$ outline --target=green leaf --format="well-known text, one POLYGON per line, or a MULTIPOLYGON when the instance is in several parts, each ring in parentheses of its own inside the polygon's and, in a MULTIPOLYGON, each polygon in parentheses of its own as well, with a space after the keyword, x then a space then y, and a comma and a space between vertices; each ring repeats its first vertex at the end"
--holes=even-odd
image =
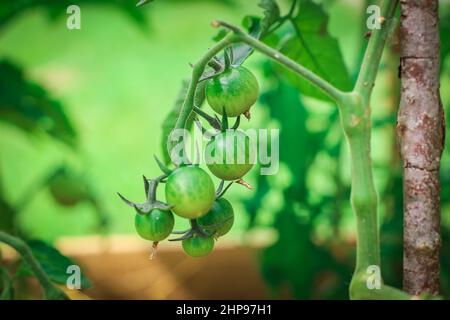
MULTIPOLYGON (((290 83, 277 76, 274 64, 268 62, 265 67, 265 71, 272 75, 269 80, 276 81, 272 89, 262 94, 260 100, 262 104, 267 105, 271 119, 276 119, 280 124, 281 128, 279 145, 295 146, 301 150, 309 150, 300 156, 297 152, 293 152, 290 148, 280 148, 280 160, 287 164, 294 177, 305 177, 309 168, 317 154, 321 150, 323 143, 321 140, 323 133, 310 132, 307 127, 307 123, 310 117, 301 99, 297 88, 290 83)), ((307 191, 305 183, 305 179, 297 179, 294 183, 293 189, 296 191, 297 200, 301 200, 307 196, 307 191)), ((327 129, 328 123, 324 124, 324 132, 327 129)))
POLYGON ((60 140, 75 148, 77 136, 73 125, 68 117, 59 101, 52 99, 47 91, 38 84, 28 80, 25 76, 20 68, 8 61, 0 60, 0 93, 0 120, 7 122, 16 126, 27 132, 33 133, 40 130, 46 132, 54 138, 60 140))
MULTIPOLYGON (((250 45, 240 43, 242 44, 236 44, 232 45, 233 55, 233 60, 232 65, 237 66, 241 65, 253 52, 254 50, 250 45)), ((242 24, 247 30, 250 35, 256 38, 259 38, 261 34, 261 18, 251 16, 247 16, 243 19, 242 24)))
MULTIPOLYGON (((74 261, 67 257, 61 254, 58 250, 42 241, 38 240, 29 240, 27 243, 35 257, 41 265, 44 271, 54 283, 65 285, 70 274, 67 273, 67 268, 72 265, 77 265, 74 261)), ((21 275, 33 276, 32 272, 26 264, 23 264, 18 272, 21 275)), ((91 287, 90 281, 81 273, 81 287, 84 289, 91 287)))
MULTIPOLYGON (((293 18, 293 29, 289 38, 282 43, 280 51, 292 59, 298 62, 304 66, 342 90, 351 90, 351 82, 347 68, 344 62, 338 41, 329 34, 327 30, 328 18, 322 7, 308 0, 302 0, 300 3, 299 13, 293 18)), ((329 98, 317 88, 309 82, 288 71, 284 68, 280 68, 284 74, 286 74, 289 80, 299 88, 302 94, 325 100, 329 100, 329 98)))
MULTIPOLYGON (((269 29, 280 17, 280 11, 278 6, 274 0, 261 0, 258 4, 259 7, 263 9, 263 19, 257 17, 251 16, 247 16, 243 19, 242 24, 248 31, 249 34, 258 39, 265 35, 269 29)), ((252 53, 254 49, 246 44, 234 44, 233 47, 233 65, 241 65, 252 53)))
POLYGON ((275 0, 261 0, 258 5, 259 7, 263 9, 263 13, 264 17, 261 21, 261 29, 264 30, 268 30, 271 25, 277 21, 280 17, 280 11, 278 6, 275 0))

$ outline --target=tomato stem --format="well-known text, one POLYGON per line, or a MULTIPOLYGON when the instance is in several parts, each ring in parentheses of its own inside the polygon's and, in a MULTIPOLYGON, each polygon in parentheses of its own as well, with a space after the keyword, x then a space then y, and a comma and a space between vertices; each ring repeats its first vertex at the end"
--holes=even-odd
POLYGON ((53 284, 48 276, 43 269, 40 263, 36 259, 33 254, 29 246, 21 239, 10 235, 0 230, 0 241, 5 243, 15 249, 22 257, 25 262, 30 268, 41 285, 43 289, 44 297, 48 300, 67 300, 68 298, 65 293, 55 286, 53 284))

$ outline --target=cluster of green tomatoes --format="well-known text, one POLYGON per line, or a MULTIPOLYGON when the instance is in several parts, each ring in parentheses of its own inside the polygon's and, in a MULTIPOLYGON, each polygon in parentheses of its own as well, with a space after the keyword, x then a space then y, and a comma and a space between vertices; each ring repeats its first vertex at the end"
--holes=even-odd
MULTIPOLYGON (((208 173, 197 165, 189 164, 182 164, 171 170, 155 158, 164 174, 154 179, 143 178, 147 198, 145 203, 134 203, 119 195, 126 203, 136 209, 135 226, 137 233, 144 239, 152 241, 155 249, 158 242, 164 240, 172 234, 179 234, 178 238, 169 240, 176 241, 182 241, 182 247, 186 254, 193 257, 202 257, 208 255, 214 248, 214 241, 229 232, 234 222, 234 212, 231 203, 222 196, 234 181, 246 185, 242 178, 252 167, 253 163, 249 159, 248 138, 243 131, 237 129, 241 115, 248 117, 250 107, 256 102, 259 92, 258 82, 253 74, 247 69, 241 66, 234 67, 227 65, 223 71, 209 78, 205 88, 207 102, 213 110, 222 115, 222 123, 218 123, 217 131, 209 143, 213 153, 218 152, 223 159, 220 163, 207 163, 208 168, 212 174, 222 180, 216 191, 213 181, 208 173), (185 231, 173 231, 174 225, 174 214, 190 221, 190 229, 185 231), (240 152, 244 152, 246 161, 242 163, 224 161, 230 151, 234 155, 240 152), (165 194, 166 202, 156 201, 156 189, 160 183, 165 184, 165 194), (236 123, 232 129, 228 129, 228 117, 236 117, 236 123), (230 145, 226 140, 226 135, 233 138, 234 143, 230 145), (224 187, 225 181, 229 181, 228 185, 224 187)), ((215 118, 196 108, 198 114, 208 120, 215 118)))

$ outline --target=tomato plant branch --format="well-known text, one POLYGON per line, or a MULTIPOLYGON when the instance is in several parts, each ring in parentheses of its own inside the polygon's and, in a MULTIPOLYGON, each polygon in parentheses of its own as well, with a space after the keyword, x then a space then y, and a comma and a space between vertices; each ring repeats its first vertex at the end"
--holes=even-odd
MULTIPOLYGON (((238 27, 222 21, 214 21, 213 26, 218 27, 222 26, 232 31, 228 34, 205 53, 198 62, 193 65, 192 74, 186 97, 181 108, 180 113, 175 125, 174 129, 184 129, 189 118, 194 109, 194 99, 196 90, 199 82, 204 72, 206 66, 211 63, 216 55, 232 43, 241 42, 245 43, 279 63, 314 84, 335 101, 339 102, 343 100, 345 93, 341 91, 325 80, 317 75, 313 72, 255 38, 247 34, 238 27)), ((176 142, 169 137, 169 149, 170 151, 176 142)))
MULTIPOLYGON (((218 53, 234 42, 235 42, 235 38, 234 34, 230 33, 217 43, 205 53, 203 57, 196 63, 193 66, 192 74, 186 97, 181 108, 180 113, 175 125, 174 129, 184 129, 189 118, 194 108, 195 93, 197 88, 198 83, 203 73, 205 68, 213 59, 218 53)), ((172 148, 174 142, 169 135, 169 152, 172 148)))
POLYGON ((315 85, 334 100, 338 102, 342 100, 345 93, 340 90, 327 81, 308 69, 278 51, 274 49, 252 36, 246 33, 238 27, 222 21, 214 21, 213 26, 217 27, 222 26, 232 31, 235 35, 235 41, 245 43, 261 53, 274 60, 308 81, 315 85))
POLYGON ((66 300, 69 298, 59 288, 55 287, 48 276, 42 268, 41 264, 37 261, 28 245, 22 240, 20 238, 14 237, 0 230, 0 241, 3 242, 12 247, 19 253, 30 268, 41 285, 43 289, 44 297, 49 300, 66 300))

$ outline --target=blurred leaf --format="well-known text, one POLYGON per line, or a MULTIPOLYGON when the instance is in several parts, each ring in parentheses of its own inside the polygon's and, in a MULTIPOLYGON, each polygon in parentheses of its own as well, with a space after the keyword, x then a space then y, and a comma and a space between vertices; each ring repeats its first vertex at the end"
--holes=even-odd
MULTIPOLYGON (((300 223, 298 219, 293 213, 292 208, 288 205, 282 211, 278 213, 274 226, 279 232, 279 237, 277 242, 273 246, 266 249, 262 255, 262 273, 269 285, 275 290, 279 292, 284 286, 288 286, 291 292, 296 299, 306 299, 311 298, 311 293, 316 290, 318 279, 321 274, 327 272, 334 273, 333 269, 341 269, 336 264, 334 260, 326 250, 314 244, 311 239, 311 225, 300 223)), ((336 286, 344 287, 342 279, 338 280, 336 286)))
POLYGON ((450 52, 450 41, 446 40, 448 37, 450 33, 450 12, 439 18, 439 27, 441 43, 440 51, 441 57, 441 61, 442 61, 441 65, 442 67, 443 63, 447 57, 447 56, 450 52))
POLYGON ((0 193, 0 230, 10 233, 14 231, 14 222, 16 213, 17 213, 15 209, 4 199, 3 194, 0 193))
MULTIPOLYGON (((245 60, 253 53, 254 49, 248 45, 243 43, 232 44, 233 56, 232 66, 238 66, 244 63, 245 60)), ((260 18, 252 16, 247 16, 243 19, 242 24, 247 30, 250 35, 256 38, 259 38, 261 34, 261 22, 260 18)), ((221 57, 220 60, 223 61, 223 57, 221 57)))
POLYGON ((322 132, 318 133, 308 132, 306 125, 308 119, 308 115, 297 88, 280 78, 274 71, 275 63, 269 62, 266 66, 266 73, 273 74, 272 79, 276 80, 275 85, 272 89, 262 94, 260 98, 262 103, 268 106, 271 118, 278 120, 281 126, 279 146, 288 146, 280 149, 280 160, 287 164, 293 176, 297 178, 294 184, 299 202, 307 193, 305 183, 306 174, 317 154, 321 150, 323 145, 322 140, 328 128, 324 127, 322 132), (308 150, 308 152, 302 152, 300 157, 299 150, 308 150), (293 150, 294 146, 297 152, 293 150))
POLYGON ((147 20, 143 11, 136 7, 136 3, 135 0, 79 0, 75 2, 71 0, 17 0, 13 1, 0 1, 0 28, 14 18, 30 9, 45 9, 48 17, 53 20, 68 14, 66 11, 68 6, 75 4, 79 6, 90 5, 102 5, 115 7, 126 13, 136 23, 141 27, 147 27, 147 20))
MULTIPOLYGON (((280 17, 280 12, 278 6, 274 0, 261 0, 258 5, 259 7, 263 9, 263 13, 264 17, 262 19, 257 17, 251 16, 246 16, 243 21, 242 24, 248 31, 250 35, 258 39, 264 36, 269 29, 280 17)), ((236 66, 241 65, 252 53, 254 49, 246 44, 235 44, 232 46, 233 50, 233 56, 234 58, 232 64, 236 66)))
POLYGON ((261 0, 258 5, 259 7, 263 9, 263 13, 264 17, 261 21, 261 29, 264 30, 268 30, 270 26, 276 22, 280 17, 280 11, 278 6, 275 0, 261 0))
POLYGON ((0 60, 0 121, 4 121, 14 125, 25 131, 32 133, 42 129, 54 138, 60 140, 73 147, 76 145, 76 133, 70 120, 65 113, 61 104, 50 97, 48 92, 44 88, 37 84, 26 79, 20 68, 5 60, 0 60))
POLYGON ((391 114, 384 117, 374 119, 372 125, 373 128, 377 128, 389 125, 391 125, 391 126, 396 124, 396 116, 395 114, 391 114))
MULTIPOLYGON (((277 242, 271 247, 263 251, 261 260, 263 275, 271 287, 278 293, 287 285, 295 298, 311 298, 316 294, 322 297, 338 297, 347 296, 345 281, 349 279, 350 268, 334 261, 328 246, 315 244, 312 240, 315 231, 314 220, 320 215, 328 213, 330 221, 333 217, 329 211, 342 209, 336 208, 337 198, 329 196, 323 196, 315 203, 311 203, 311 193, 317 198, 318 194, 308 188, 306 179, 318 154, 323 151, 325 145, 324 141, 331 126, 335 125, 337 118, 337 112, 321 115, 323 126, 321 131, 311 131, 307 126, 312 117, 305 106, 297 87, 284 79, 276 70, 274 62, 268 61, 264 64, 264 72, 267 82, 272 84, 269 90, 262 94, 260 100, 263 105, 268 107, 271 119, 276 119, 280 127, 279 143, 280 147, 280 161, 288 167, 293 178, 290 184, 283 190, 276 190, 282 193, 284 206, 277 214, 273 227, 278 231, 279 237, 277 242), (306 212, 308 218, 300 220, 293 207, 299 207, 306 212)), ((259 176, 256 191, 253 198, 245 202, 246 208, 250 215, 250 227, 254 226, 257 213, 262 204, 262 200, 269 190, 274 191, 273 187, 269 186, 266 176, 259 176)), ((330 174, 330 181, 334 179, 333 170, 330 174)))
MULTIPOLYGON (((351 81, 337 40, 329 35, 327 30, 328 16, 320 6, 308 0, 301 0, 299 3, 299 10, 297 15, 293 19, 293 31, 288 39, 283 42, 281 48, 281 52, 304 66, 342 90, 351 90, 351 81)), ((301 79, 290 71, 280 67, 283 73, 287 74, 290 81, 298 86, 302 94, 325 100, 329 100, 329 98, 308 81, 301 79)))
MULTIPOLYGON (((42 241, 38 240, 29 240, 27 243, 35 257, 41 265, 43 269, 54 283, 66 285, 68 277, 71 275, 67 273, 67 268, 72 265, 78 265, 73 260, 61 254, 58 250, 42 241)), ((28 265, 22 263, 20 270, 18 271, 19 275, 34 276, 28 265)), ((81 287, 84 289, 91 287, 90 281, 81 273, 81 287)))
MULTIPOLYGON (((243 18, 241 24, 247 31, 251 35, 256 38, 261 38, 280 17, 279 7, 274 0, 260 0, 258 6, 263 9, 263 18, 252 15, 248 15, 243 18)), ((233 44, 233 51, 234 59, 232 63, 234 65, 241 65, 249 55, 253 52, 253 48, 245 44, 233 44)), ((212 39, 219 42, 229 31, 226 29, 220 29, 217 34, 212 39)))
POLYGON ((264 197, 270 190, 270 186, 268 182, 267 177, 262 175, 258 175, 255 191, 254 190, 253 195, 250 199, 244 200, 244 204, 246 211, 249 215, 249 219, 247 227, 249 228, 255 227, 258 211, 261 206, 262 201, 264 197))

